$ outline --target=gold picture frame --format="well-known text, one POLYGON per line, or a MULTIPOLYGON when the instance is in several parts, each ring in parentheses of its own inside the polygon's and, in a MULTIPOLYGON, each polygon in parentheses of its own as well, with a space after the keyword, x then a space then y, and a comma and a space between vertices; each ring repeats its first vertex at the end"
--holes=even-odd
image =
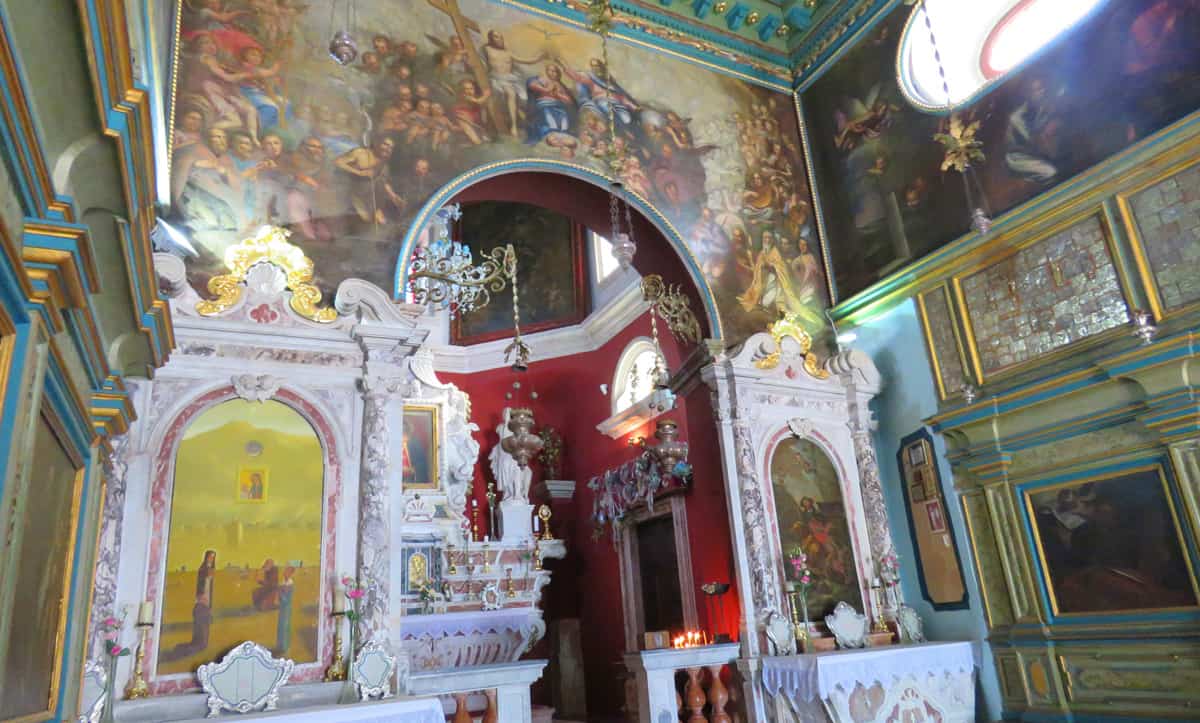
POLYGON ((436 405, 405 404, 403 408, 401 464, 401 486, 404 491, 436 490, 440 488, 440 407, 436 405))
MULTIPOLYGON (((1200 590, 1179 515, 1163 465, 1159 463, 1152 463, 1118 471, 1086 476, 1068 481, 1022 489, 1021 495, 1027 517, 1040 577, 1050 604, 1050 613, 1055 617, 1069 618, 1102 615, 1141 614, 1200 609, 1200 590), (1153 488, 1162 495, 1163 506, 1169 518, 1170 539, 1178 546, 1180 571, 1185 573, 1192 600, 1191 604, 1133 607, 1122 605, 1084 610, 1069 610, 1063 603, 1063 591, 1056 588, 1052 561, 1047 554, 1047 530, 1038 507, 1046 505, 1047 497, 1037 501, 1035 497, 1062 491, 1099 485, 1114 485, 1124 480, 1131 489, 1145 490, 1153 488), (1136 477, 1152 474, 1158 479, 1158 485, 1136 484, 1136 477)), ((1099 591, 1091 597, 1103 596, 1099 591)), ((1126 539, 1118 534, 1117 539, 1126 539)))
POLYGON ((252 467, 238 467, 237 482, 235 492, 235 501, 240 504, 262 504, 267 502, 269 490, 269 468, 260 466, 252 467))

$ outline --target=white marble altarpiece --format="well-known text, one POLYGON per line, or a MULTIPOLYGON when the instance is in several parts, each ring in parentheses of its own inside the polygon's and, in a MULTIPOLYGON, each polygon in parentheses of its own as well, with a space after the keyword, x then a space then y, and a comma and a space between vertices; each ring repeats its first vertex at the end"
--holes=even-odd
MULTIPOLYGON (((207 409, 230 399, 283 402, 311 423, 322 445, 324 472, 317 662, 297 664, 289 685, 319 682, 334 656, 334 597, 342 595, 340 577, 352 574, 369 592, 360 604, 359 643, 373 639, 406 658, 414 674, 442 668, 515 662, 546 631, 538 601, 551 573, 534 568, 529 541, 468 545, 468 493, 480 455, 468 396, 438 379, 426 341, 432 324, 421 307, 395 302, 378 287, 353 279, 341 283, 326 321, 315 321, 299 312, 285 263, 264 259, 244 271, 236 301, 216 310, 199 304, 202 300, 186 281, 182 261, 161 253, 154 258, 164 287, 169 291, 178 347, 152 380, 130 382, 138 417, 107 466, 109 483, 101 533, 94 620, 151 600, 158 611, 162 599, 176 449, 190 422, 207 409), (405 405, 436 409, 436 485, 407 490, 401 480, 405 405), (509 569, 515 578, 498 611, 483 611, 480 592, 489 583, 506 592, 509 569)), ((159 620, 146 637, 145 674, 152 696, 199 689, 195 674, 157 674, 159 620)), ((565 555, 561 542, 541 544, 543 559, 565 555)), ((131 677, 131 667, 125 658, 116 678, 120 690, 131 677)))

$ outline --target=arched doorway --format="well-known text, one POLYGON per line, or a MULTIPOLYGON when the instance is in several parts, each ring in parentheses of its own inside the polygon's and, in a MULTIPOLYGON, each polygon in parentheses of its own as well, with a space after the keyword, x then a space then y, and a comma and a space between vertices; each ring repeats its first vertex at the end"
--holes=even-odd
MULTIPOLYGON (((483 166, 458 176, 430 198, 417 214, 402 242, 395 274, 394 298, 403 298, 407 286, 408 262, 419 238, 437 210, 449 203, 482 200, 499 200, 530 203, 548 208, 575 219, 599 233, 606 233, 610 226, 608 205, 611 179, 585 166, 559 161, 530 159, 511 161, 483 166)), ((697 261, 678 231, 650 201, 626 190, 621 195, 629 205, 639 246, 633 265, 642 273, 660 273, 668 283, 678 283, 693 295, 698 315, 707 321, 707 337, 723 341, 724 334, 714 294, 697 261)))
MULTIPOLYGON (((487 460, 499 441, 504 409, 529 390, 538 392, 531 405, 540 431, 554 430, 564 449, 553 479, 543 462, 535 465, 532 502, 552 505, 554 535, 567 538, 567 558, 545 562, 554 577, 542 600, 550 634, 530 655, 555 661, 534 691, 534 702, 557 708, 557 714, 574 719, 602 719, 630 711, 622 681, 625 654, 639 649, 644 632, 682 633, 684 628, 737 638, 737 590, 727 588, 721 605, 708 601, 701 588, 710 582, 736 587, 717 426, 708 388, 681 372, 697 350, 699 341, 678 339, 659 318, 657 328, 665 365, 675 374, 676 407, 660 414, 629 404, 613 405, 615 392, 646 386, 616 384, 618 374, 647 366, 623 363, 632 342, 651 339, 650 315, 636 303, 621 313, 603 305, 577 326, 525 335, 534 355, 528 371, 518 376, 504 363, 463 373, 438 373, 469 395, 481 453, 472 493, 481 510, 487 510, 486 492, 492 477, 487 460), (652 506, 645 496, 630 496, 621 512, 628 528, 613 527, 603 510, 608 490, 592 481, 629 467, 642 454, 640 439, 653 438, 658 421, 676 421, 682 438, 691 444, 692 475, 686 487, 658 491, 652 506), (573 497, 558 494, 565 483, 573 488, 573 497)), ((514 170, 470 183, 438 203, 460 203, 465 216, 473 205, 507 203, 547 208, 599 233, 609 232, 609 212, 607 187, 559 173, 514 170)), ((719 327, 708 286, 698 287, 685 259, 659 225, 634 208, 633 222, 639 248, 633 264, 641 274, 658 274, 681 289, 699 320, 702 339, 715 337, 719 327)), ((476 360, 508 339, 491 339, 466 348, 466 355, 476 360)))

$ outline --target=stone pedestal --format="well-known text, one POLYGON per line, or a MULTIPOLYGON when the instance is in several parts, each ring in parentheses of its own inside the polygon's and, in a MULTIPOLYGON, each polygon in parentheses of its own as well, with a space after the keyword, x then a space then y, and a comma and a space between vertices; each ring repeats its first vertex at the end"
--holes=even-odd
POLYGON ((532 504, 515 500, 504 500, 499 503, 500 513, 500 527, 502 535, 501 539, 504 543, 509 544, 530 540, 533 534, 532 529, 532 519, 534 508, 532 504))

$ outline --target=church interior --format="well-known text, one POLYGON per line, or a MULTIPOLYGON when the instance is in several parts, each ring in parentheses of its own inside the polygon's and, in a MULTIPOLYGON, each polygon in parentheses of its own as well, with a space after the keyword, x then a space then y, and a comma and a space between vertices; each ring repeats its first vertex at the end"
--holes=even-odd
POLYGON ((415 723, 918 723, 1200 720, 1200 1, 1167 0, 0 0, 0 723, 197 721, 210 718, 415 723))

